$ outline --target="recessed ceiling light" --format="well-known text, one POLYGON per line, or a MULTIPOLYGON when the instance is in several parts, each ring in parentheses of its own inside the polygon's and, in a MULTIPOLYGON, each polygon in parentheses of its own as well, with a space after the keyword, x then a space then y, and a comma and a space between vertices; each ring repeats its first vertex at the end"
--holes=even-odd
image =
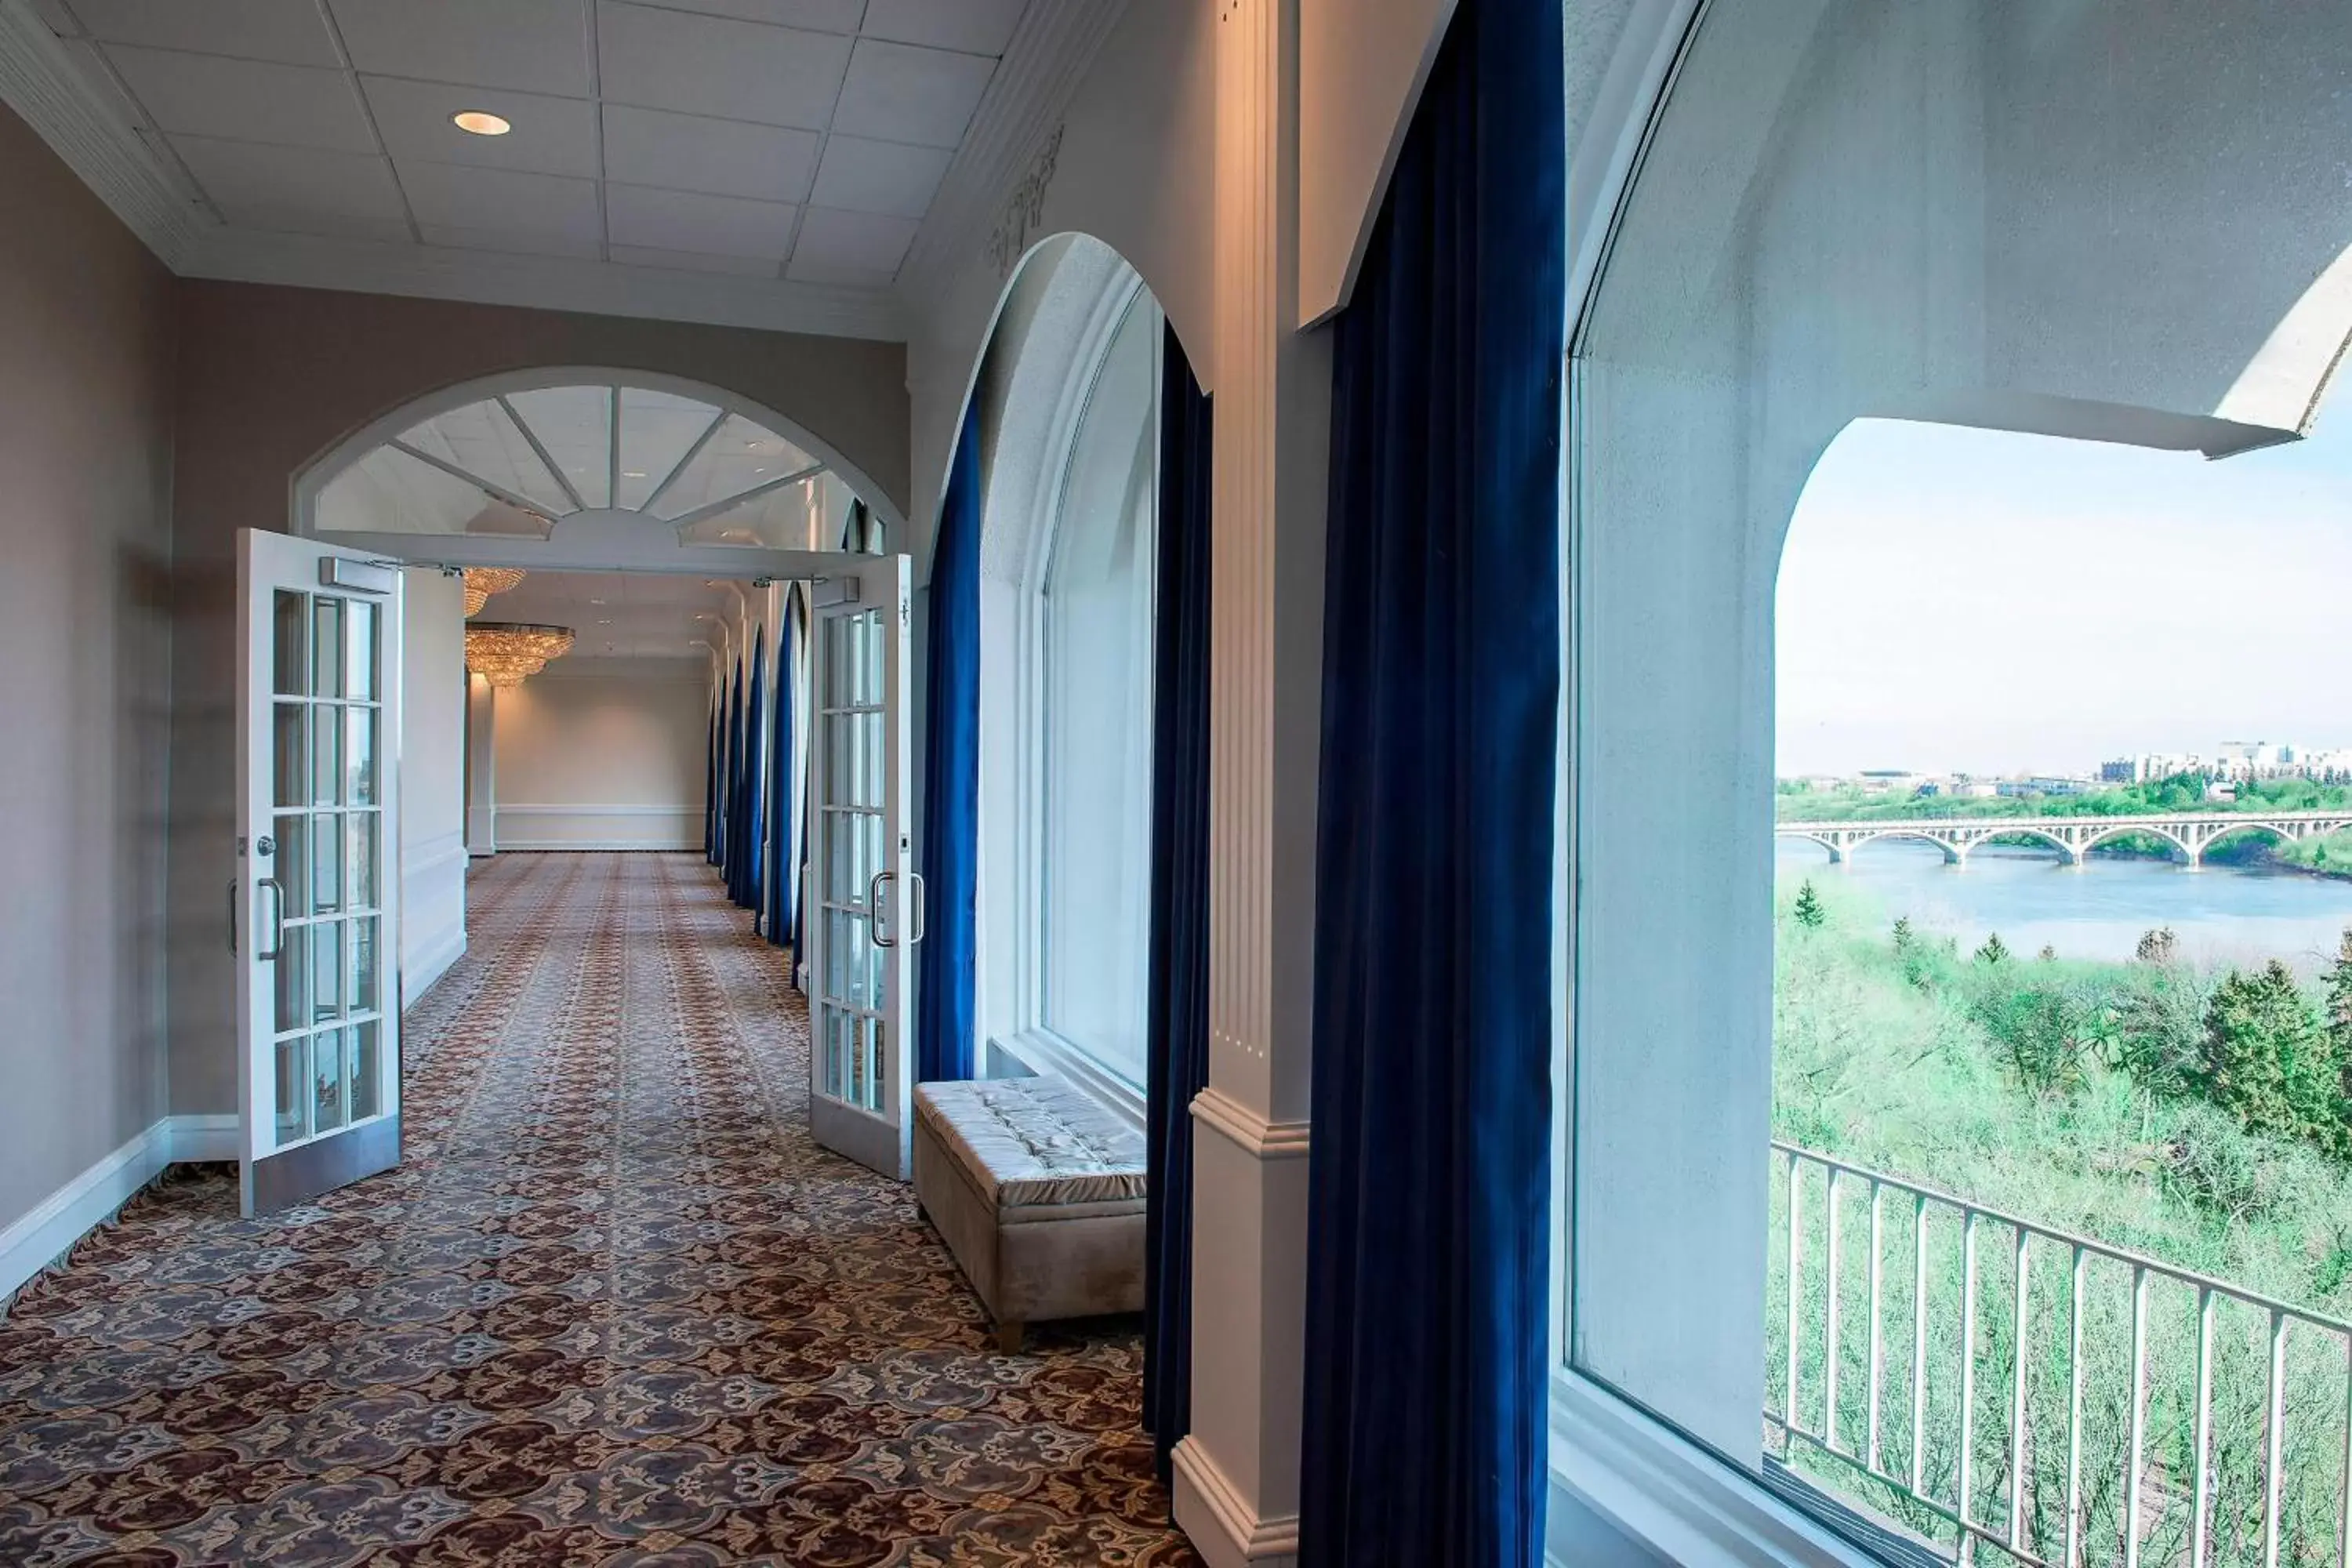
POLYGON ((472 134, 489 137, 503 136, 512 130, 511 122, 499 115, 482 110, 465 110, 453 115, 453 123, 461 130, 472 134))
POLYGON ((631 470, 623 470, 623 478, 642 479, 647 476, 644 471, 631 470))
POLYGON ((588 602, 593 605, 602 605, 607 603, 606 599, 599 597, 592 597, 588 602))

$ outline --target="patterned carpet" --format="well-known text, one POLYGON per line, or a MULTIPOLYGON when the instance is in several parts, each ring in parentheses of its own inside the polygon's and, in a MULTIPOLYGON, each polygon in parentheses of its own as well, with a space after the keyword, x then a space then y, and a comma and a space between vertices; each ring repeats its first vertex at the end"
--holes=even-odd
POLYGON ((501 856, 472 879, 472 952, 409 1015, 404 1163, 396 1171, 262 1222, 237 1218, 233 1180, 215 1172, 167 1180, 20 1297, 0 1325, 0 1565, 670 1565, 1192 1564, 1138 1429, 1140 1343, 1132 1321, 1038 1331, 1023 1357, 993 1353, 982 1311, 906 1189, 817 1149, 805 1134, 806 1019, 776 952, 751 936, 698 855, 501 856))

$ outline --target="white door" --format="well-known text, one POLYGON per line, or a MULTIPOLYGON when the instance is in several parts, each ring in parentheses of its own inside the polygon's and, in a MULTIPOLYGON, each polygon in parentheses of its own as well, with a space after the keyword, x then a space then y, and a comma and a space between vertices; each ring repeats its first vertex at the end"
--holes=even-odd
POLYGON ((910 948, 922 936, 922 892, 909 853, 907 721, 909 559, 898 556, 845 559, 819 586, 812 672, 815 712, 811 756, 811 874, 815 894, 810 921, 812 1130, 818 1142, 897 1180, 908 1177, 913 1055, 907 1024, 910 948))
POLYGON ((239 535, 239 585, 244 627, 239 646, 237 877, 231 889, 232 945, 238 971, 242 1196, 246 1215, 272 1212, 394 1165, 399 1155, 399 1061, 396 747, 400 731, 401 573, 375 558, 286 535, 245 529, 239 535))

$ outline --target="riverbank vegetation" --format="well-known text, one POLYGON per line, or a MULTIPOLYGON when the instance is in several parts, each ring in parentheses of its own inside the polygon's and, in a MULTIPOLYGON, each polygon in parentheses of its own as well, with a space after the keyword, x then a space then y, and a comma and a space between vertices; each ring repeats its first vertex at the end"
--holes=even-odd
MULTIPOLYGON (((2013 952, 1995 938, 1972 950, 1922 930, 1841 879, 1784 882, 1776 909, 1775 1137, 2056 1230, 2086 1236, 2330 1318, 2352 1318, 2352 938, 2319 986, 2305 986, 2283 965, 2208 973, 2179 961, 2168 932, 2151 931, 2132 963, 2097 963, 2013 952)), ((2172 1280, 2151 1287, 2145 1377, 2131 1373, 2130 1269, 2095 1258, 2085 1265, 2081 1528, 2103 1562, 2120 1545, 2132 1389, 2142 1396, 2152 1478, 2142 1490, 2143 1562, 2185 1558, 2192 1461, 2197 1292, 2172 1280)), ((1911 1466, 1908 1364, 1914 1243, 1928 1258, 1927 1396, 1918 1421, 1923 1489, 1949 1507, 1958 1489, 1962 1270, 1958 1214, 1938 1208, 1923 1240, 1909 1199, 1886 1205, 1883 1237, 1871 1225, 1865 1184, 1848 1181, 1839 1194, 1847 1240, 1838 1272, 1847 1326, 1835 1349, 1844 1444, 1868 1430, 1870 1365, 1862 1332, 1872 1236, 1888 1280, 1883 1327, 1894 1372, 1884 1385, 1885 1465, 1900 1476, 1911 1466)), ((2268 1317, 2256 1310, 2224 1304, 2214 1346, 2212 1563, 2259 1560, 2268 1317)), ((2068 1257, 2056 1243, 2037 1243, 2025 1334, 2024 1531, 2043 1556, 2063 1560, 2069 1377, 2068 1257)), ((2308 1328, 2286 1350, 2285 1525, 2291 1563, 2331 1549, 2342 1513, 2347 1350, 2334 1335, 2308 1328)), ((2019 1357, 2013 1232, 1988 1219, 1979 1237, 1970 1474, 1972 1519, 2004 1520, 2012 1500, 2011 1392, 2019 1357)), ((1832 1195, 1814 1166, 1801 1173, 1810 1261, 1799 1279, 1797 1415, 1820 1431, 1829 1356, 1822 1223, 1832 1195)), ((1775 1162, 1768 1289, 1768 1398, 1784 1410, 1789 1379, 1788 1166, 1775 1162)), ((1951 1528, 1931 1510, 1799 1443, 1776 1448, 1807 1473, 1948 1547, 1951 1528)))
MULTIPOLYGON (((2216 798, 2205 774, 2185 773, 2146 783, 2104 786, 2073 795, 2035 793, 1994 796, 1922 795, 1914 790, 1866 791, 1853 785, 1817 789, 1803 780, 1781 780, 1775 797, 1778 820, 1806 822, 1939 819, 2010 816, 2075 817, 2221 812, 2252 814, 2312 810, 2352 810, 2352 784, 2323 784, 2294 778, 2240 783, 2232 798, 2216 798)), ((2338 848, 2344 858, 2352 859, 2352 841, 2338 848)))

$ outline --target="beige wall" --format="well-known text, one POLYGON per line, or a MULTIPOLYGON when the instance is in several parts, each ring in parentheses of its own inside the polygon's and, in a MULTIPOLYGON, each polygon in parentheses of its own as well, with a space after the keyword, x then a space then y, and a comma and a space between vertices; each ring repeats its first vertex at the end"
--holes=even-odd
POLYGON ((464 667, 464 595, 462 581, 429 568, 412 568, 404 575, 403 722, 400 740, 399 856, 402 880, 400 975, 404 1005, 423 993, 465 950, 465 739, 467 679, 464 667))
POLYGON ((497 839, 500 851, 540 848, 672 848, 701 847, 707 769, 709 675, 702 660, 641 658, 566 658, 519 686, 497 692, 495 800, 497 839))
POLYGON ((235 1107, 234 975, 225 957, 221 889, 234 871, 234 541, 238 527, 286 528, 294 476, 353 432, 425 393, 502 371, 553 364, 648 371, 704 381, 772 407, 828 444, 902 506, 908 494, 908 405, 904 345, 362 294, 185 280, 178 285, 180 342, 170 810, 175 851, 171 889, 171 1100, 174 1112, 224 1112, 235 1107))
MULTIPOLYGON (((0 843, 0 1232, 153 1123, 165 1113, 164 825, 171 581, 172 283, 164 271, 13 113, 0 108, 0 685, 8 743, 0 749, 0 798, 11 807, 12 827, 0 843)), ((213 887, 205 941, 223 948, 226 868, 213 887)))

